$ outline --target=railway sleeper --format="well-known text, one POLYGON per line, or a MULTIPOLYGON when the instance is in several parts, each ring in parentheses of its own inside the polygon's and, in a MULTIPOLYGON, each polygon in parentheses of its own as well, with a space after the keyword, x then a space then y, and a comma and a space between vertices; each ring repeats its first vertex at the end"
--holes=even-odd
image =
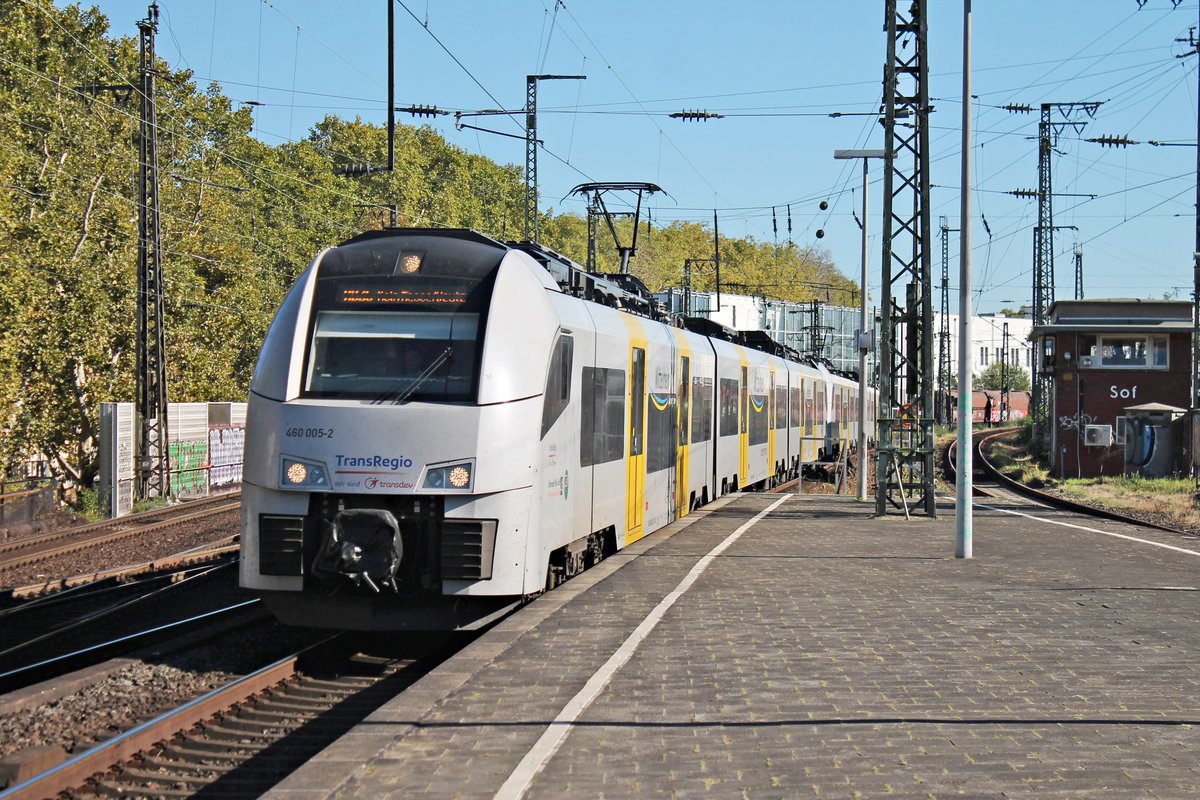
POLYGON ((319 719, 322 725, 346 722, 357 722, 377 706, 377 702, 344 709, 339 706, 322 711, 314 715, 288 715, 270 716, 242 715, 228 717, 217 726, 232 730, 240 730, 252 732, 256 730, 290 730, 301 726, 314 719, 319 719))
POLYGON ((118 778, 110 782, 120 785, 125 791, 134 790, 151 791, 150 787, 160 787, 164 785, 174 788, 187 788, 193 791, 208 785, 219 779, 225 782, 223 775, 189 775, 184 773, 187 771, 179 768, 187 765, 168 764, 159 769, 148 769, 136 767, 127 767, 122 770, 118 778))
MULTIPOLYGON (((268 726, 274 726, 285 727, 291 724, 304 721, 307 715, 277 711, 273 709, 255 710, 246 709, 239 712, 236 717, 237 721, 268 726)), ((321 714, 321 720, 348 718, 356 719, 362 717, 362 711, 368 708, 373 708, 378 704, 372 704, 361 708, 348 709, 343 713, 341 705, 321 714)), ((231 723, 232 717, 225 720, 225 724, 231 723)))
MULTIPOLYGON (((127 774, 134 769, 153 770, 160 774, 168 771, 187 774, 198 774, 202 776, 207 776, 210 780, 217 776, 223 775, 236 769, 242 770, 245 766, 232 763, 219 765, 211 764, 197 764, 186 761, 164 759, 157 755, 142 756, 134 767, 127 767, 122 774, 127 774)), ((265 767, 263 771, 275 771, 265 767)))
POLYGON ((265 707, 271 710, 284 712, 291 711, 298 714, 309 714, 316 710, 332 705, 340 700, 341 698, 292 696, 290 692, 286 694, 273 696, 265 707))
POLYGON ((162 752, 169 757, 185 760, 194 760, 198 758, 212 758, 238 761, 241 757, 238 751, 242 751, 246 754, 255 754, 265 749, 275 742, 272 737, 258 737, 263 741, 244 741, 248 738, 239 731, 236 741, 231 742, 229 736, 217 738, 213 736, 214 731, 210 728, 200 737, 191 738, 183 745, 170 745, 162 752), (231 743, 237 747, 230 747, 231 743))
POLYGON ((96 794, 103 797, 123 798, 125 800, 135 800, 142 798, 149 800, 156 798, 189 798, 195 796, 195 791, 186 789, 150 788, 123 785, 119 783, 110 784, 101 782, 95 789, 96 794))
POLYGON ((277 758, 278 754, 298 750, 309 750, 313 747, 329 741, 329 736, 322 733, 304 733, 304 725, 288 729, 260 730, 249 734, 243 730, 232 730, 226 729, 205 733, 204 738, 209 744, 220 746, 223 752, 236 752, 243 751, 251 757, 270 749, 272 758, 277 758))
POLYGON ((360 687, 342 685, 338 686, 315 686, 307 684, 288 687, 284 695, 290 699, 304 701, 327 701, 334 702, 353 695, 370 684, 364 684, 360 687))

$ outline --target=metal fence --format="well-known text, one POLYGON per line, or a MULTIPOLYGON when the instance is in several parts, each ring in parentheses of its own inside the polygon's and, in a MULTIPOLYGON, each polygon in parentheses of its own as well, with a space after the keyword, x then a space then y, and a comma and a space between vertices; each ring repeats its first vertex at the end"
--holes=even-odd
POLYGON ((51 478, 29 478, 0 481, 0 528, 28 523, 56 509, 56 484, 51 478))

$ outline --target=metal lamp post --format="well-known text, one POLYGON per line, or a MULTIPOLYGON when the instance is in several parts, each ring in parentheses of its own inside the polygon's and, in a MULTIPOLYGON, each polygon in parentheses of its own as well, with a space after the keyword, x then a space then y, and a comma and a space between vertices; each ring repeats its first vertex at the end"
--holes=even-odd
POLYGON ((861 159, 863 176, 861 272, 860 297, 860 327, 857 345, 859 353, 859 417, 857 487, 857 496, 860 501, 867 501, 867 471, 866 467, 868 406, 867 399, 867 369, 868 353, 874 346, 869 336, 868 297, 868 163, 871 158, 883 159, 887 153, 881 149, 853 149, 849 150, 835 150, 834 159, 861 159))

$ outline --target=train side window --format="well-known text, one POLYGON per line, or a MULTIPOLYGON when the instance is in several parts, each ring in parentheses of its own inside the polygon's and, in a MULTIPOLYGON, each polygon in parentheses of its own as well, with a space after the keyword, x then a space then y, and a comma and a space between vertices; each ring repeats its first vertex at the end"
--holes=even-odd
POLYGON ((723 378, 720 381, 720 407, 719 436, 725 436, 738 435, 738 407, 739 397, 738 380, 723 378))
POLYGON ((650 402, 647 408, 645 446, 646 454, 646 472, 653 473, 676 466, 678 412, 676 397, 652 392, 648 395, 650 402))
POLYGON ((556 342, 552 352, 548 372, 544 398, 541 434, 543 438, 561 415, 569 403, 573 354, 573 336, 560 336, 556 342))
POLYGON ((790 389, 790 427, 797 428, 801 425, 801 388, 795 387, 790 389))
POLYGON ((788 423, 788 389, 781 387, 776 387, 774 392, 775 398, 775 416, 774 427, 778 429, 787 427, 788 423))
POLYGON ((625 382, 625 372, 621 370, 605 370, 605 383, 604 400, 605 404, 604 425, 600 428, 603 438, 603 447, 597 449, 598 463, 624 459, 625 382))
POLYGON ((631 365, 632 370, 630 399, 631 403, 630 432, 630 448, 629 453, 631 457, 643 454, 643 445, 645 402, 645 372, 646 354, 644 348, 632 348, 631 365))
POLYGON ((748 383, 748 368, 743 366, 741 370, 740 397, 740 433, 746 434, 748 430, 749 417, 748 412, 748 402, 749 398, 748 383))
POLYGON ((692 377, 692 408, 691 439, 692 443, 708 441, 711 437, 713 417, 713 383, 711 378, 703 377, 692 377))
POLYGON ((581 466, 585 467, 622 459, 624 454, 625 373, 621 370, 600 369, 584 367, 582 373, 582 384, 583 392, 581 414, 580 456, 581 466))
POLYGON ((814 400, 815 388, 812 382, 806 381, 804 385, 804 427, 806 436, 812 436, 815 419, 815 405, 814 400))
POLYGON ((679 401, 680 405, 679 412, 679 445, 686 446, 689 442, 690 404, 689 390, 690 386, 690 359, 682 356, 679 389, 679 401))

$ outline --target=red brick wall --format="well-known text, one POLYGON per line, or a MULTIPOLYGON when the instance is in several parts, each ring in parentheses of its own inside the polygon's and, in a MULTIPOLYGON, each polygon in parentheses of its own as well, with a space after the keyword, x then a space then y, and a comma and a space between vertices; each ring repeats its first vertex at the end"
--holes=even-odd
POLYGON ((1081 446, 1083 441, 1082 424, 1078 433, 1072 426, 1078 413, 1084 423, 1113 425, 1116 437, 1116 419, 1126 407, 1154 402, 1185 408, 1189 407, 1191 347, 1189 334, 1170 335, 1168 369, 1075 369, 1080 350, 1078 334, 1055 334, 1056 359, 1053 414, 1051 421, 1057 432, 1050 457, 1054 475, 1060 477, 1118 475, 1124 472, 1124 446, 1098 447, 1081 446), (1071 368, 1067 369, 1063 352, 1072 352, 1071 368))

